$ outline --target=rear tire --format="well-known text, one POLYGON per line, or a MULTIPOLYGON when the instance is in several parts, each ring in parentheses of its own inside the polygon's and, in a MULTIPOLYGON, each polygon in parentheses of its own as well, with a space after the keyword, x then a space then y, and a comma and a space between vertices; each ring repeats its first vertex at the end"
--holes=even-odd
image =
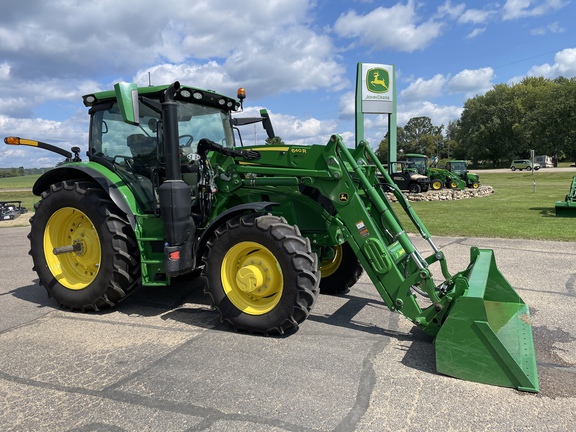
POLYGON ((323 261, 320 269, 322 276, 320 283, 320 294, 333 295, 345 294, 359 279, 363 273, 363 269, 361 265, 348 243, 344 243, 335 247, 335 251, 334 258, 330 261, 323 261))
POLYGON ((45 287, 50 297, 54 297, 61 307, 82 311, 97 310, 115 305, 133 291, 140 277, 139 252, 133 231, 124 213, 119 210, 106 193, 95 184, 83 181, 65 181, 53 185, 42 194, 42 198, 35 206, 35 215, 30 219, 31 227, 29 237, 31 244, 30 254, 41 285, 45 287), (79 245, 80 250, 62 253, 57 255, 53 253, 54 248, 75 245, 79 245))
POLYGON ((265 335, 284 332, 295 329, 307 318, 318 296, 320 276, 316 254, 312 252, 309 240, 301 236, 297 227, 287 224, 285 219, 269 215, 260 215, 255 213, 233 218, 215 230, 215 235, 207 242, 207 250, 203 257, 205 264, 203 275, 207 281, 205 292, 210 297, 213 307, 219 311, 222 322, 227 322, 237 329, 265 335))

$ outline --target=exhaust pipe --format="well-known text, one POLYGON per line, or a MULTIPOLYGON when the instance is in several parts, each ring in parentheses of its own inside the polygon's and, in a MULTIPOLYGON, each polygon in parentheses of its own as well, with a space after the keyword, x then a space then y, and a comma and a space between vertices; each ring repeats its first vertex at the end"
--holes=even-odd
POLYGON ((181 85, 177 80, 166 89, 162 106, 164 129, 163 134, 166 162, 166 179, 159 188, 159 197, 161 216, 163 221, 165 241, 164 254, 165 273, 171 276, 177 276, 193 269, 194 263, 192 255, 192 248, 195 232, 195 225, 191 215, 191 193, 189 185, 181 179, 180 152, 178 137, 178 121, 177 102, 173 99, 181 85))

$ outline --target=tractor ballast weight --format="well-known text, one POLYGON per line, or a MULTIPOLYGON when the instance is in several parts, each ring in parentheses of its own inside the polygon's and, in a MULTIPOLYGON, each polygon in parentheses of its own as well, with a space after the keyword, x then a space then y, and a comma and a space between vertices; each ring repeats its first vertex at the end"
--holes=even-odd
POLYGON ((576 217, 576 176, 574 176, 572 180, 569 192, 565 197, 565 201, 556 201, 555 206, 555 212, 557 217, 576 217))
MULTIPOLYGON (((435 339, 438 372, 458 378, 534 392, 539 391, 531 326, 527 306, 497 269, 492 250, 472 248, 469 266, 457 273, 450 274, 446 260, 406 198, 365 141, 352 150, 347 148, 339 135, 333 135, 326 145, 266 145, 235 147, 234 127, 251 121, 234 122, 231 113, 241 108, 237 101, 215 93, 175 84, 168 86, 138 88, 121 85, 113 92, 103 92, 83 97, 92 117, 88 162, 69 162, 40 177, 33 190, 42 195, 31 223, 31 253, 40 282, 61 305, 73 309, 89 310, 117 304, 138 285, 169 286, 172 277, 200 269, 207 282, 205 291, 224 321, 241 330, 263 334, 280 333, 297 328, 308 316, 324 283, 337 284, 344 290, 358 279, 361 264, 388 309, 399 312, 435 339), (388 195, 393 193, 401 208, 432 251, 428 257, 418 250, 403 226, 388 195), (159 148, 149 154, 148 143, 153 141, 159 148), (131 156, 121 152, 128 143, 133 151, 131 156)), ((4 140, 10 144, 38 145, 36 141, 11 137, 4 140)), ((273 133, 266 116, 260 116, 264 127, 273 133)))

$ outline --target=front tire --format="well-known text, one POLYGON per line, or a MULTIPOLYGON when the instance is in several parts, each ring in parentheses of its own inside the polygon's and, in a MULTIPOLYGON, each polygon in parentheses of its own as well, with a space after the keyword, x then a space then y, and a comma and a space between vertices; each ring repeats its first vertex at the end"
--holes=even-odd
POLYGON ((422 190, 421 186, 419 184, 415 183, 411 183, 408 188, 409 193, 420 193, 422 190))
POLYGON ((138 247, 131 227, 124 213, 119 210, 106 193, 95 184, 83 181, 66 181, 52 185, 42 194, 42 198, 35 206, 35 215, 30 219, 31 227, 29 237, 31 244, 30 254, 41 285, 45 287, 50 297, 54 297, 61 307, 82 311, 97 310, 115 305, 133 291, 138 281, 140 272, 138 247), (67 252, 55 254, 54 248, 70 248, 67 252), (75 244, 76 250, 71 249, 75 244))
POLYGON ((310 242, 301 235, 297 227, 287 224, 285 219, 279 217, 252 213, 233 218, 215 230, 215 235, 207 242, 207 250, 203 257, 205 264, 203 275, 207 281, 205 292, 210 297, 213 307, 219 311, 222 322, 227 322, 237 329, 266 335, 275 333, 282 334, 286 331, 296 329, 308 316, 318 296, 320 276, 316 254, 311 251, 310 242))

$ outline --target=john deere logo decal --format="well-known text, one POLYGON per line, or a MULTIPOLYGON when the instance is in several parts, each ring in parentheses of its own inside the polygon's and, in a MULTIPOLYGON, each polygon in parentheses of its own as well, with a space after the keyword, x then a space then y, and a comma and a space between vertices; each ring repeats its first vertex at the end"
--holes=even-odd
POLYGON ((382 68, 372 68, 367 71, 366 78, 366 82, 367 88, 370 92, 377 93, 384 93, 388 91, 390 82, 389 74, 387 70, 382 68))
POLYGON ((349 198, 347 193, 340 193, 339 196, 339 201, 344 202, 348 202, 349 198))

